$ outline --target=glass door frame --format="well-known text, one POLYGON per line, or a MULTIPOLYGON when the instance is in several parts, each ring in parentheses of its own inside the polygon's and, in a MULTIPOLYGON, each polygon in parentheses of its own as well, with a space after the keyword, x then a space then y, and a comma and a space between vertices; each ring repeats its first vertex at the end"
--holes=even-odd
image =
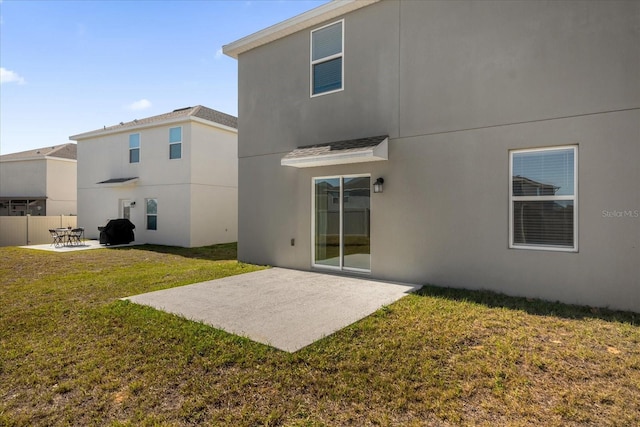
MULTIPOLYGON (((313 268, 335 271, 342 271, 369 274, 371 273, 371 253, 369 253, 369 269, 364 269, 353 267, 344 267, 344 179, 368 177, 371 184, 371 173, 361 173, 359 174, 347 174, 339 175, 317 176, 311 177, 311 264, 313 268), (316 181, 324 179, 339 179, 340 184, 339 201, 339 262, 338 266, 334 266, 316 263, 316 181)), ((371 191, 369 197, 371 204, 371 191)))

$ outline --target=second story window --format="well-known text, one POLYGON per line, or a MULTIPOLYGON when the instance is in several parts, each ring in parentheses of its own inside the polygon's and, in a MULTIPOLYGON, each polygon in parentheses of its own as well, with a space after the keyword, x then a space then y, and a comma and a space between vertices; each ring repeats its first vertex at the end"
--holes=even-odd
POLYGON ((134 134, 129 134, 129 163, 138 163, 140 160, 140 133, 134 134))
POLYGON ((181 159, 182 127, 175 127, 169 129, 169 159, 181 159))
POLYGON ((334 92, 343 89, 343 37, 344 21, 342 20, 311 31, 311 96, 334 92))

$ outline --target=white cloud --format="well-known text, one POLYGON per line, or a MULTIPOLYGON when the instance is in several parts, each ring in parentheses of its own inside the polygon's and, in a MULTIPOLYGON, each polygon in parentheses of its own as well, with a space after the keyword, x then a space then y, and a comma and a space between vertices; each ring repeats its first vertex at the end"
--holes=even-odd
POLYGON ((141 99, 132 103, 127 106, 127 109, 136 111, 151 108, 152 104, 149 100, 145 99, 141 99))
POLYGON ((214 57, 215 59, 219 59, 223 57, 223 51, 221 47, 220 49, 216 50, 214 57))
POLYGON ((0 68, 0 84, 11 83, 25 84, 25 79, 15 72, 4 68, 0 68))

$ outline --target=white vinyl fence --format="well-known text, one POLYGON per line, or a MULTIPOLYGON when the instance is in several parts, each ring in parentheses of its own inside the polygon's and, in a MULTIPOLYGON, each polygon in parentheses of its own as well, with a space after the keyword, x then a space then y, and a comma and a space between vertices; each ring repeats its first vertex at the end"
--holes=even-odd
POLYGON ((32 216, 28 215, 26 216, 0 216, 0 246, 19 246, 51 243, 52 239, 48 229, 73 227, 77 227, 77 216, 32 216))

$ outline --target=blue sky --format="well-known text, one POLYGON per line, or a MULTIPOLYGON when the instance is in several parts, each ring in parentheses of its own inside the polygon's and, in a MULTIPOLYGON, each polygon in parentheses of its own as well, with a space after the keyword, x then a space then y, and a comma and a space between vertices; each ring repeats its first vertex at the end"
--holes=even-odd
POLYGON ((221 46, 323 4, 328 0, 252 1, 179 0, 99 1, 58 1, 0 0, 0 155, 69 142, 69 136, 130 120, 161 114, 179 108, 201 104, 233 115, 237 115, 237 61, 221 54, 221 46))

